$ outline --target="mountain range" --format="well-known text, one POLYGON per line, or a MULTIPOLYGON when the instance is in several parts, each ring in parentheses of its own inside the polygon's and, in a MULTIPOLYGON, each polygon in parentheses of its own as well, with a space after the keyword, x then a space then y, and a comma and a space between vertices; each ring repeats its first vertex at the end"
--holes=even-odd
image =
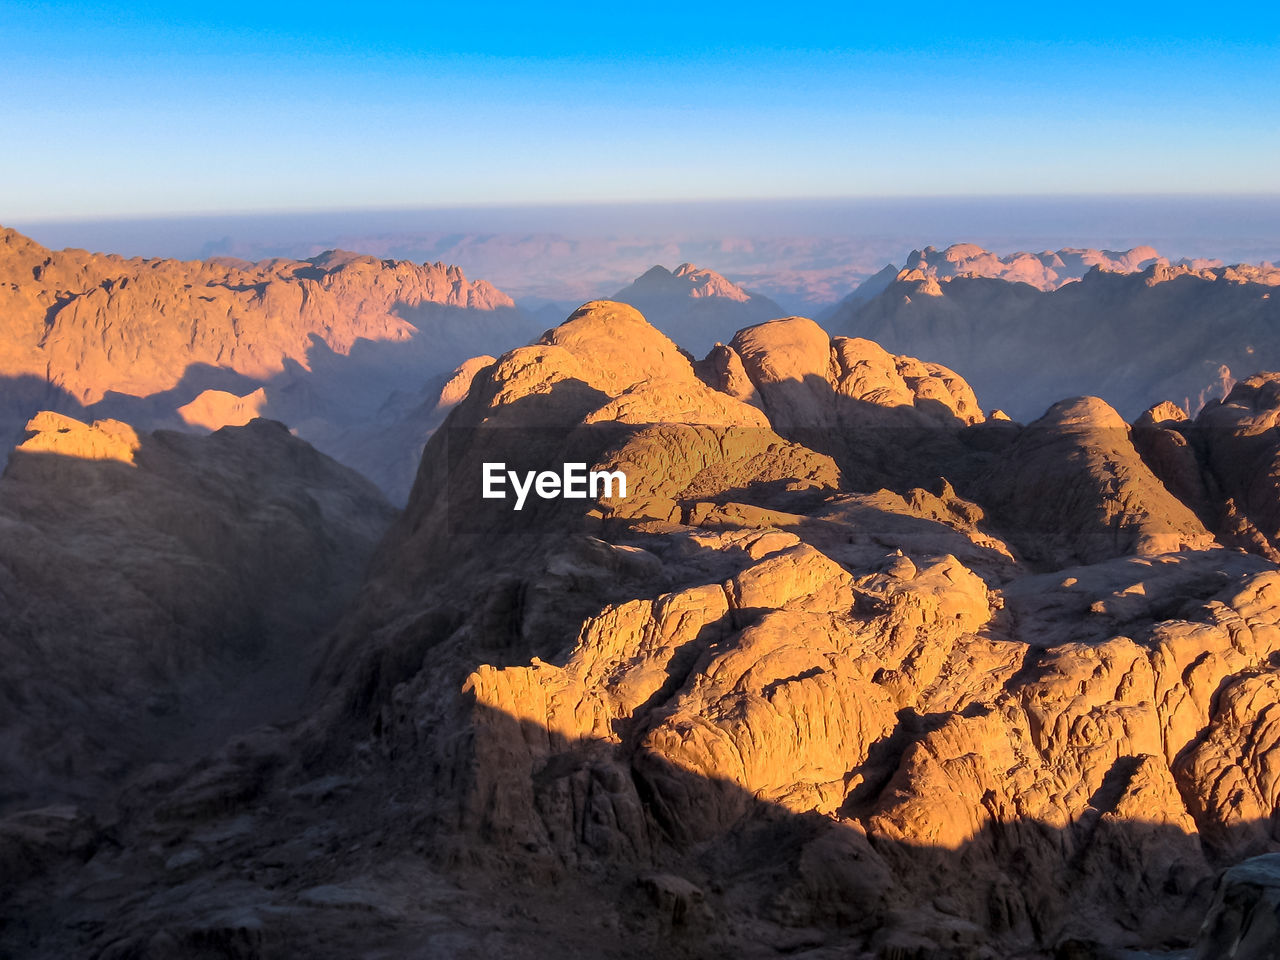
POLYGON ((511 299, 484 281, 470 281, 454 266, 391 261, 334 250, 305 261, 276 259, 252 263, 225 258, 197 261, 127 259, 77 250, 48 251, 12 230, 0 232, 0 375, 5 379, 0 406, 0 437, 11 447, 34 412, 45 408, 80 417, 119 419, 141 429, 217 428, 264 416, 285 422, 300 435, 398 493, 394 454, 364 447, 371 429, 394 429, 404 407, 417 406, 419 393, 432 378, 447 377, 458 364, 495 346, 522 343, 542 330, 535 319, 516 309, 511 299))
MULTIPOLYGON (((211 430, 265 416, 286 423, 297 435, 374 480, 395 503, 404 503, 426 437, 447 411, 439 395, 465 361, 530 341, 546 327, 544 316, 517 308, 511 298, 484 281, 471 281, 454 265, 388 260, 333 249, 307 260, 269 259, 253 263, 223 256, 201 261, 128 259, 78 250, 50 251, 12 230, 0 230, 0 441, 6 450, 21 440, 26 422, 42 409, 87 419, 118 419, 140 429, 211 430)), ((656 267, 623 292, 652 310, 661 327, 701 351, 746 323, 782 315, 768 298, 752 296, 717 274, 685 264, 673 274, 656 267)))
MULTIPOLYGON (((328 251, 307 260, 271 259, 253 263, 220 256, 204 261, 127 259, 75 250, 51 251, 8 229, 0 234, 0 371, 0 438, 7 448, 21 440, 25 423, 42 408, 86 419, 116 418, 141 429, 207 430, 269 416, 376 482, 395 504, 406 500, 421 447, 447 411, 439 393, 470 357, 498 354, 537 337, 558 316, 553 305, 531 314, 485 281, 469 281, 458 267, 328 251)), ((1192 413, 1248 370, 1280 367, 1273 336, 1277 271, 1269 265, 1228 267, 1211 261, 1167 262, 1148 246, 1121 252, 1077 249, 998 256, 970 243, 912 251, 901 268, 886 265, 819 318, 829 331, 867 337, 903 353, 946 357, 992 406, 1023 420, 1033 419, 1061 396, 1084 393, 1101 396, 1131 418, 1159 400, 1171 399, 1192 413), (1023 375, 1026 363, 1038 367, 1037 377, 1023 375)), ((711 270, 684 263, 675 272, 653 266, 614 297, 640 308, 656 326, 699 356, 743 326, 786 315, 783 307, 711 270)))
POLYGON ((1226 266, 1207 262, 1170 263, 1145 247, 1117 254, 1090 250, 999 258, 965 244, 940 252, 930 249, 912 254, 903 270, 887 267, 874 288, 853 294, 823 320, 831 331, 873 339, 890 349, 945 357, 989 403, 1024 421, 1036 418, 1056 399, 1071 394, 1099 395, 1131 419, 1153 404, 1168 399, 1193 414, 1211 399, 1223 399, 1238 376, 1280 366, 1279 270, 1270 264, 1226 266))
POLYGON ((13 956, 369 955, 955 957, 1266 957, 1280 876, 1274 830, 1280 603, 1279 373, 1248 376, 1193 417, 1167 402, 1128 422, 1101 398, 1068 397, 1025 426, 995 414, 954 369, 791 317, 745 326, 696 362, 627 303, 590 302, 532 343, 476 359, 451 380, 403 512, 391 511, 368 483, 261 418, 202 437, 38 414, 3 478, 6 536, 3 705, 10 784, 0 807, 0 923, 0 951, 13 956), (538 501, 523 519, 481 494, 483 463, 587 463, 629 476, 628 496, 538 501))

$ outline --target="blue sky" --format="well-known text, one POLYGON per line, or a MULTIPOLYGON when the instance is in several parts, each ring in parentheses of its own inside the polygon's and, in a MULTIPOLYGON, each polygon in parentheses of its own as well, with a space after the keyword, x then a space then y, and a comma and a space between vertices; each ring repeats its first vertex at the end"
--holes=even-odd
POLYGON ((1070 4, 693 5, 507 4, 104 4, 0 2, 0 220, 274 210, 770 197, 1145 193, 1280 193, 1280 16, 1273 8, 1070 4))

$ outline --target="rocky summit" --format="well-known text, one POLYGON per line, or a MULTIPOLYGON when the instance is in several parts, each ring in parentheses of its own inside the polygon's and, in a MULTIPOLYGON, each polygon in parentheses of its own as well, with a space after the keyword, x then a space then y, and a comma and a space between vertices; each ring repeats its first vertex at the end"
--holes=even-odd
POLYGON ((439 394, 438 417, 402 514, 391 514, 370 486, 260 418, 201 438, 41 414, 4 477, 6 533, 4 562, 6 673, 7 782, 0 825, 0 954, 25 957, 466 957, 1147 958, 1274 957, 1280 884, 1274 812, 1280 799, 1280 518, 1276 506, 1280 373, 1250 376, 1193 416, 1167 403, 1129 421, 1098 397, 1067 397, 1024 426, 991 409, 955 370, 791 317, 744 327, 695 361, 628 304, 596 300, 532 343, 466 364, 439 394), (481 492, 484 463, 584 464, 628 477, 627 496, 540 500, 519 523, 481 492), (173 673, 227 684, 221 728, 171 696, 173 673), (274 637, 270 651, 234 642, 248 635, 274 637))
POLYGON ((685 262, 671 272, 661 265, 654 266, 625 288, 614 294, 612 299, 634 305, 652 323, 683 347, 702 355, 716 342, 729 339, 737 329, 748 324, 782 317, 787 313, 778 304, 761 294, 753 294, 716 272, 685 262))

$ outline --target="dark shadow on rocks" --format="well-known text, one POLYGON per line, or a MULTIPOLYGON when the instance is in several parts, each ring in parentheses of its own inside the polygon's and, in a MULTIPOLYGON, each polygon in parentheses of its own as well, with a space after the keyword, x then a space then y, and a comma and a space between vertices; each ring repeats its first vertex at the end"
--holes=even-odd
POLYGON ((534 749, 528 766, 487 768, 461 739, 450 754, 398 753, 394 764, 340 765, 301 784, 289 760, 262 765, 288 748, 281 740, 245 742, 158 793, 165 803, 106 832, 81 821, 33 854, 7 832, 7 856, 35 856, 22 889, 9 893, 0 940, 11 956, 155 957, 185 955, 199 943, 216 944, 219 957, 347 956, 354 938, 366 948, 402 954, 408 942, 432 943, 442 928, 454 930, 455 944, 518 941, 529 957, 768 956, 813 950, 819 956, 916 957, 1120 957, 1122 947, 1172 952, 1193 946, 1213 892, 1214 872, 1195 839, 1164 825, 1109 818, 1134 758, 1122 758, 1093 803, 1094 817, 1065 829, 1030 820, 988 822, 956 849, 894 840, 874 827, 874 814, 840 819, 794 811, 625 743, 564 738, 538 724, 476 707, 475 727, 534 749), (51 899, 46 891, 75 888, 108 867, 129 877, 88 897, 51 899), (163 867, 191 849, 206 851, 189 865, 163 867), (421 883, 416 900, 403 900, 404 882, 421 883), (158 858, 138 844, 144 835, 163 850, 158 858), (299 858, 315 845, 321 856, 299 858))
POLYGON ((0 808, 68 801, 109 808, 112 792, 148 762, 182 763, 240 730, 297 715, 306 689, 306 666, 322 652, 317 640, 341 616, 359 587, 372 551, 395 513, 370 483, 289 434, 282 424, 259 420, 204 436, 161 431, 137 437, 137 445, 120 459, 88 459, 51 452, 15 451, 0 481, 0 519, 6 531, 0 543, 0 725, 2 730, 0 808))
POLYGON ((24 439, 26 423, 40 411, 46 410, 80 418, 84 417, 84 408, 71 394, 44 378, 28 375, 15 376, 0 376, 0 470, 5 465, 13 448, 24 439))
POLYGON ((189 426, 178 413, 178 409, 193 401, 206 390, 217 390, 239 395, 245 395, 264 385, 265 381, 247 376, 227 368, 200 363, 187 366, 176 384, 170 389, 145 396, 136 396, 108 390, 102 399, 85 407, 85 414, 94 419, 118 419, 145 430, 158 428, 205 431, 201 428, 189 426))

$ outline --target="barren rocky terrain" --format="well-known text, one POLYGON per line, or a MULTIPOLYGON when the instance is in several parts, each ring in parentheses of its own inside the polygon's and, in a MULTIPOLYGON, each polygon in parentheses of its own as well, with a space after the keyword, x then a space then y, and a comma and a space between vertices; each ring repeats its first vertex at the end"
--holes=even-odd
POLYGON ((200 438, 38 416, 3 479, 7 524, 42 531, 6 555, 5 666, 5 744, 15 744, 0 825, 0 953, 23 957, 773 956, 898 958, 1273 957, 1277 942, 1280 643, 1280 373, 1249 375, 1192 417, 1170 402, 1127 420, 1103 399, 1068 396, 1024 426, 1002 416, 953 369, 792 317, 746 327, 695 362, 630 305, 590 302, 532 344, 475 360, 451 379, 404 511, 394 515, 360 479, 262 419, 200 438), (534 501, 527 516, 479 495, 482 463, 586 463, 628 474, 627 497, 534 501), (233 678, 194 702, 226 704, 237 721, 184 740, 165 698, 180 680, 233 678), (234 655, 243 623, 256 622, 286 663, 234 655), (151 733, 105 771, 77 765, 112 754, 121 728, 151 733))
POLYGON ((988 403, 1023 421, 1031 421, 1062 396, 1082 392, 1104 398, 1130 420, 1155 403, 1171 400, 1192 415, 1208 400, 1225 398, 1235 380, 1280 365, 1280 270, 1272 265, 1225 265, 1218 261, 1196 260, 1171 263, 1147 246, 1123 252, 1073 250, 999 257, 969 243, 912 252, 902 270, 891 266, 850 295, 824 322, 833 333, 871 338, 891 350, 945 358, 988 403))
POLYGON ((143 429, 205 429, 244 424, 257 415, 280 420, 324 451, 374 478, 392 497, 403 498, 425 436, 412 436, 416 407, 437 400, 440 385, 460 362, 499 346, 524 342, 544 329, 538 321, 516 309, 511 299, 484 281, 470 281, 454 266, 393 261, 332 250, 306 261, 276 259, 252 263, 228 258, 198 261, 128 259, 78 250, 50 251, 11 230, 0 230, 0 438, 8 449, 21 438, 24 423, 39 410, 50 409, 80 417, 121 419, 143 429), (369 437, 388 430, 407 442, 414 464, 402 466, 403 448, 369 447, 369 437))

